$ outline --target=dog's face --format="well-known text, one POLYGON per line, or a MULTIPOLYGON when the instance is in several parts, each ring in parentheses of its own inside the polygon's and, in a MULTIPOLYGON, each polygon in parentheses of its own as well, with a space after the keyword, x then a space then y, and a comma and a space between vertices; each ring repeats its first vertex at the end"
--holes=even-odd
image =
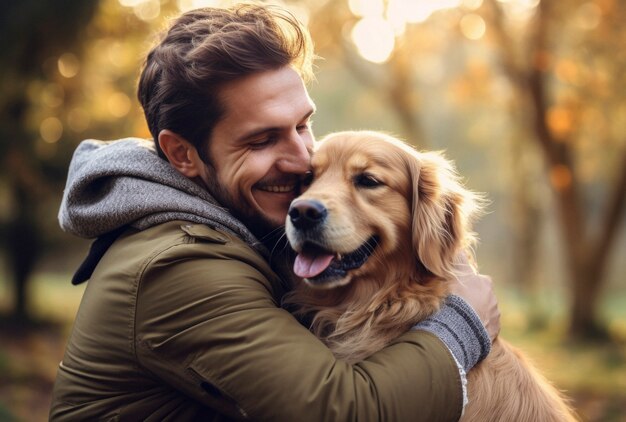
POLYGON ((321 142, 312 159, 312 183, 305 193, 292 202, 286 222, 286 233, 292 247, 298 254, 294 266, 294 272, 311 286, 323 288, 342 286, 365 274, 371 277, 381 266, 375 262, 396 262, 400 265, 420 265, 433 274, 443 276, 450 271, 455 254, 467 237, 466 226, 467 213, 462 208, 470 202, 470 194, 460 187, 447 162, 437 154, 417 152, 403 143, 383 134, 372 132, 341 132, 329 136, 321 142))

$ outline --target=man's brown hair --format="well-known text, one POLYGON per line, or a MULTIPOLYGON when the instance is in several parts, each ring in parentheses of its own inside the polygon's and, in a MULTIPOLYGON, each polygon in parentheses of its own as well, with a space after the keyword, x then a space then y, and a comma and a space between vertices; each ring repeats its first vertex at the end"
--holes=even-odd
POLYGON ((138 98, 144 110, 146 120, 160 156, 164 156, 158 144, 158 136, 161 130, 168 129, 178 134, 194 145, 202 157, 208 157, 207 141, 213 128, 224 112, 219 100, 220 87, 225 83, 255 73, 275 69, 289 65, 293 66, 305 80, 312 78, 312 45, 308 32, 296 18, 285 10, 274 6, 240 4, 227 9, 213 8, 203 8, 186 12, 175 20, 161 41, 148 54, 138 85, 138 98))

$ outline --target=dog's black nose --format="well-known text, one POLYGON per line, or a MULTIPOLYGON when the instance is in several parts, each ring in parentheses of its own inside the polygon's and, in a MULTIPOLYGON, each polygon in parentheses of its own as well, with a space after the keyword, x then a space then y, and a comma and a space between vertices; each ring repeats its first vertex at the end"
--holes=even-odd
POLYGON ((320 223, 326 218, 328 212, 325 206, 320 201, 303 199, 301 200, 297 200, 292 203, 289 209, 288 214, 291 222, 296 229, 304 229, 311 228, 320 223))

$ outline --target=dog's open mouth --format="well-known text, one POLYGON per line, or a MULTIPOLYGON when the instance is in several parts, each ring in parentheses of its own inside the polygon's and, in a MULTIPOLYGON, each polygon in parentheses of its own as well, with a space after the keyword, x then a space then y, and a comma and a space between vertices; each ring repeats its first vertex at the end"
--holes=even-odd
POLYGON ((379 241, 377 236, 373 236, 354 251, 346 254, 339 254, 328 250, 313 242, 306 242, 296 258, 293 269, 295 274, 306 279, 312 284, 322 285, 331 281, 345 277, 350 270, 359 268, 364 264, 374 251, 379 241))

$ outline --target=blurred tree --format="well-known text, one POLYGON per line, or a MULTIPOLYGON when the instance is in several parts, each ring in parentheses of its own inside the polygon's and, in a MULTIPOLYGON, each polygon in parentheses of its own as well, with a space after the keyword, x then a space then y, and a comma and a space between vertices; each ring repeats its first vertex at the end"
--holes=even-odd
POLYGON ((626 126, 626 93, 616 87, 624 86, 626 71, 626 4, 615 0, 447 0, 439 2, 400 0, 347 0, 343 2, 329 1, 309 4, 312 10, 311 27, 319 51, 337 56, 366 85, 379 93, 381 101, 397 114, 405 136, 424 148, 426 142, 421 129, 418 91, 421 78, 428 77, 429 55, 449 54, 446 64, 466 69, 460 81, 450 83, 450 89, 456 97, 470 98, 471 107, 494 102, 493 89, 505 74, 512 92, 509 112, 516 125, 513 141, 513 162, 518 172, 512 179, 512 189, 519 218, 517 265, 519 278, 529 278, 536 257, 542 204, 527 186, 535 183, 533 153, 542 156, 547 168, 545 174, 554 194, 554 206, 562 237, 562 249, 567 269, 567 280, 571 293, 570 332, 573 337, 597 337, 605 334, 598 318, 598 299, 607 278, 608 261, 624 218, 626 191, 626 126), (467 40, 479 42, 483 48, 475 50, 479 58, 458 54, 467 40))
POLYGON ((575 337, 590 338, 602 337, 606 334, 598 319, 597 310, 600 293, 607 278, 608 261, 624 218, 626 202, 626 144, 623 124, 626 110, 626 94, 617 88, 625 84, 626 54, 615 54, 626 49, 626 32, 623 27, 626 11, 624 3, 613 1, 540 1, 526 38, 517 44, 511 29, 506 26, 505 11, 500 3, 489 0, 487 14, 494 30, 503 67, 525 111, 518 114, 522 125, 531 129, 528 141, 536 144, 543 155, 559 221, 564 255, 573 299, 570 314, 570 334, 575 337), (595 161, 589 155, 596 155, 596 168, 588 168, 595 161))
MULTIPOLYGON (((41 159, 45 151, 45 142, 55 143, 62 133, 58 120, 52 117, 43 121, 35 128, 30 120, 33 101, 29 95, 33 90, 33 84, 41 84, 50 78, 50 69, 57 69, 57 58, 80 43, 80 34, 92 16, 98 0, 61 0, 53 2, 34 0, 0 2, 0 38, 2 45, 0 53, 0 155, 2 162, 0 166, 0 182, 6 187, 9 203, 2 222, 3 246, 15 287, 14 316, 22 320, 27 318, 27 282, 41 253, 44 242, 44 230, 40 213, 41 206, 48 196, 59 192, 52 188, 61 181, 66 165, 65 160, 41 159)), ((53 84, 49 89, 47 100, 53 102, 62 94, 53 84)), ((72 61, 72 56, 68 56, 68 61, 72 61)))

